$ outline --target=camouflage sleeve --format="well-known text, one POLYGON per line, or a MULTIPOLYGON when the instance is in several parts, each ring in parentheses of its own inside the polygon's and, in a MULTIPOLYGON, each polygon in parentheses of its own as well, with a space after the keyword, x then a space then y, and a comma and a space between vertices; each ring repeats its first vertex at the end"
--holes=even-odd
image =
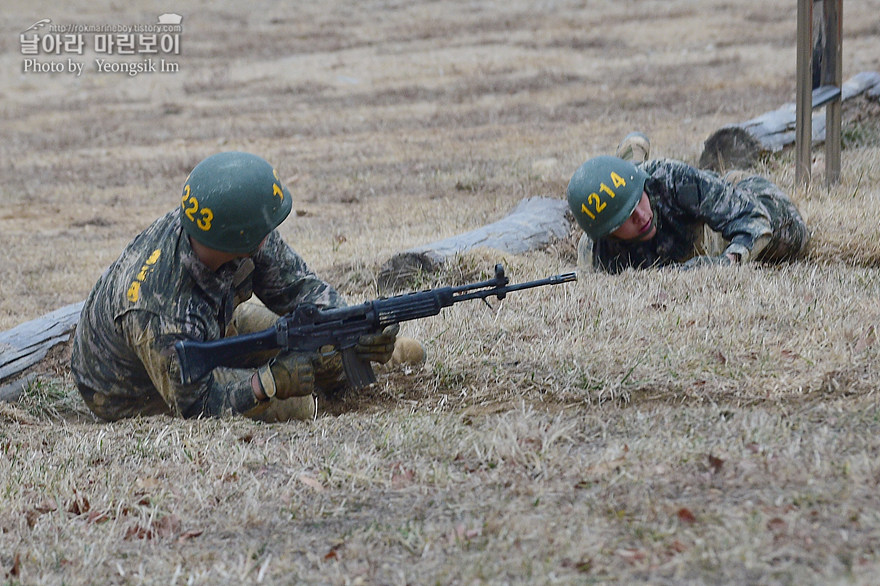
POLYGON ((241 370, 235 378, 225 373, 223 384, 219 384, 212 373, 192 385, 183 385, 180 381, 179 363, 173 346, 176 341, 184 338, 182 334, 163 331, 175 329, 163 327, 161 317, 157 316, 147 321, 131 312, 126 315, 124 328, 129 346, 139 358, 154 386, 174 414, 179 417, 190 418, 204 416, 213 417, 244 413, 258 404, 249 380, 254 370, 241 370))
POLYGON ((257 255, 253 257, 255 265, 254 278, 254 292, 261 301, 274 312, 281 315, 288 313, 301 303, 313 303, 320 307, 338 307, 347 305, 335 289, 312 272, 305 262, 280 236, 277 231, 273 231, 257 255))
POLYGON ((683 163, 669 162, 668 177, 674 182, 672 190, 680 206, 702 220, 715 231, 720 233, 729 244, 724 254, 732 253, 739 255, 741 262, 745 262, 759 253, 768 243, 772 234, 771 218, 767 209, 758 199, 726 182, 712 172, 700 170, 683 163))

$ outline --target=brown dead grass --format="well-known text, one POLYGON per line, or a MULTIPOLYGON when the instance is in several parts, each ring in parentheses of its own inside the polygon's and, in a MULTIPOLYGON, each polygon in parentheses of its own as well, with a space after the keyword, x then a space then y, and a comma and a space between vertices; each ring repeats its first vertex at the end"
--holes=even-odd
MULTIPOLYGON (((877 220, 880 142, 876 104, 864 102, 845 108, 843 179, 826 190, 820 149, 809 189, 795 184, 791 153, 769 158, 760 169, 790 192, 815 232, 808 260, 779 267, 587 275, 574 284, 511 294, 504 302, 462 304, 402 329, 425 344, 429 360, 420 370, 378 369, 379 384, 363 393, 322 401, 322 416, 312 423, 266 425, 239 419, 184 421, 159 417, 108 424, 93 419, 72 387, 62 345, 41 366, 44 376, 15 403, 0 404, 0 579, 9 583, 187 583, 475 584, 482 583, 873 583, 879 567, 880 521, 875 505, 878 482, 878 260, 877 220)), ((378 267, 395 252, 494 222, 527 195, 562 197, 572 171, 588 156, 608 152, 634 127, 650 134, 655 154, 697 161, 705 138, 724 124, 746 120, 794 99, 795 8, 760 2, 454 2, 313 3, 283 10, 271 3, 216 3, 209 9, 186 11, 180 74, 127 77, 23 75, 17 34, 0 38, 0 178, 0 330, 85 298, 96 278, 137 231, 175 204, 181 181, 201 158, 222 149, 251 149, 275 163, 298 199, 281 232, 310 263, 354 302, 375 296, 378 267)), ((483 250, 464 255, 419 286, 458 284, 484 278, 499 260, 515 282, 567 271, 574 266, 573 237, 542 252, 516 257, 483 250)), ((137 3, 109 11, 79 2, 36 15, 31 4, 12 2, 0 16, 6 31, 19 31, 39 18, 84 24, 149 22, 154 9, 137 3)), ((844 76, 880 68, 875 0, 845 6, 844 76)))

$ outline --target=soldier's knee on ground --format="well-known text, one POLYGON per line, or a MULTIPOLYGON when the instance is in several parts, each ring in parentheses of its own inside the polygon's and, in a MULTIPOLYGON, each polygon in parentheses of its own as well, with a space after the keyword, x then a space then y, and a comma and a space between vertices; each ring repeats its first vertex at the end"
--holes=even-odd
POLYGON ((253 302, 247 302, 239 304, 235 309, 227 331, 227 335, 239 335, 261 331, 273 326, 280 316, 264 306, 253 302))
MULTIPOLYGON (((264 306, 253 302, 246 302, 237 306, 226 330, 226 337, 258 332, 273 327, 280 316, 276 314, 264 306)), ((278 355, 279 349, 250 353, 241 362, 242 367, 255 367, 264 364, 278 355)))

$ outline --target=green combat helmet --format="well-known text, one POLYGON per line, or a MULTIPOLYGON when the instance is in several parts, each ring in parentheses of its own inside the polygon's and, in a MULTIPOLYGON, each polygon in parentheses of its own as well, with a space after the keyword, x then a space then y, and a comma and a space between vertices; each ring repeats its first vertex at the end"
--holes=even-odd
POLYGON ((593 241, 603 238, 621 226, 630 216, 640 200, 648 175, 645 171, 629 162, 614 156, 599 156, 585 162, 573 175, 568 186, 568 202, 571 210, 579 225, 593 241))
POLYGON ((232 151, 216 154, 204 159, 192 170, 183 187, 180 211, 181 224, 188 235, 207 247, 224 252, 250 254, 254 253, 266 236, 289 215, 292 205, 292 198, 287 188, 283 186, 275 169, 261 157, 249 153, 232 151))

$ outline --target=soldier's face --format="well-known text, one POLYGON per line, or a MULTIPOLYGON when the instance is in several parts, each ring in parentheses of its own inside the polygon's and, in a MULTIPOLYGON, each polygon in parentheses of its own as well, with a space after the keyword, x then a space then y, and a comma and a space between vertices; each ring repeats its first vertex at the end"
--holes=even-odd
POLYGON ((628 219, 618 228, 609 235, 620 240, 629 241, 644 241, 649 240, 655 236, 656 232, 656 226, 653 220, 653 212, 646 192, 643 191, 642 197, 634 210, 628 219))

